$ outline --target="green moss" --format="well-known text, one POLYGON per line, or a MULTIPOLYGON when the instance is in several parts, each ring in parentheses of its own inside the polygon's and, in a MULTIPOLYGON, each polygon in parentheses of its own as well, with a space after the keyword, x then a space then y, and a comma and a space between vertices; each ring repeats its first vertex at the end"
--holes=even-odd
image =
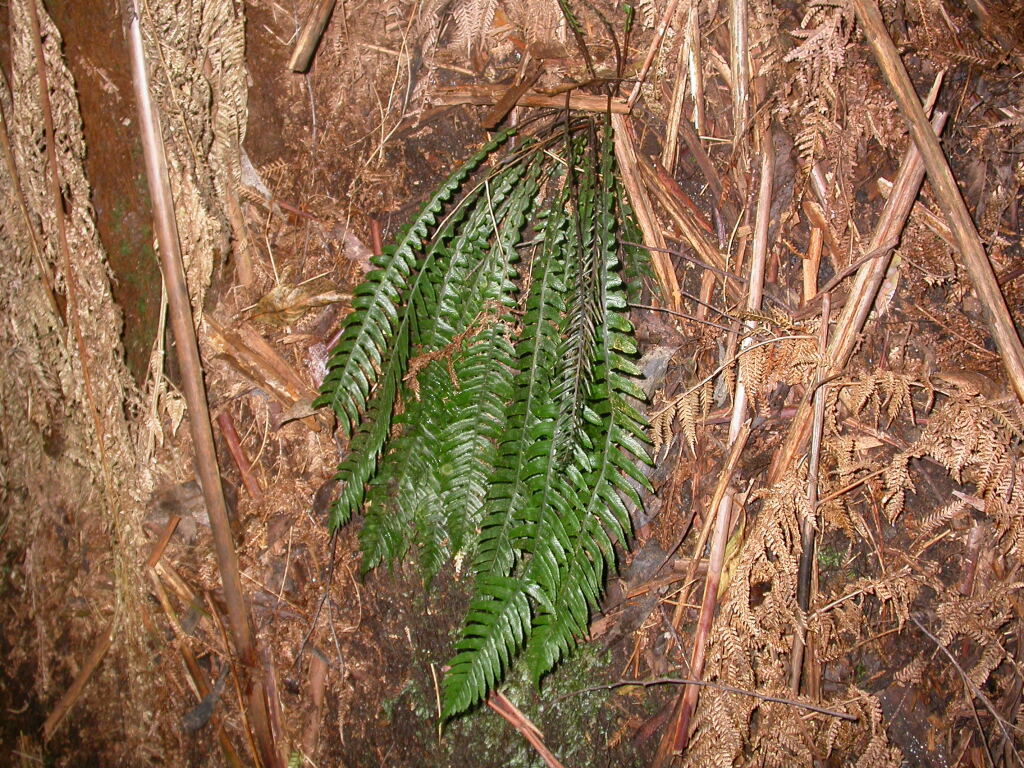
POLYGON ((833 569, 841 566, 843 559, 843 553, 834 548, 828 547, 821 547, 818 553, 818 562, 820 567, 833 569))

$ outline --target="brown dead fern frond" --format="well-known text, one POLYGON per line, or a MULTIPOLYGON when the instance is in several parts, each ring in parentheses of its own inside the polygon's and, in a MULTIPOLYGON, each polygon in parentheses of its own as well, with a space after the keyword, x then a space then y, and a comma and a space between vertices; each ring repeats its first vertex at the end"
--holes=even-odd
POLYGON ((924 654, 918 653, 910 662, 896 672, 893 677, 893 682, 899 685, 908 687, 917 685, 922 679, 929 662, 924 654))
POLYGON ((1005 663, 1020 670, 1014 655, 1005 645, 1002 639, 1007 628, 1018 620, 1018 612, 1015 595, 1024 585, 1024 583, 1006 580, 992 585, 987 589, 971 596, 956 595, 948 596, 936 606, 936 616, 941 624, 935 636, 942 647, 949 648, 960 639, 965 638, 971 641, 969 647, 973 647, 970 659, 963 664, 966 676, 975 689, 983 687, 995 669, 1005 663))
POLYGON ((886 505, 891 520, 901 510, 905 492, 912 487, 908 467, 909 459, 927 456, 943 465, 957 483, 974 482, 979 497, 997 496, 1018 507, 1024 504, 1024 492, 1017 478, 1020 444, 1013 426, 1013 414, 977 396, 958 395, 949 399, 934 411, 922 435, 910 448, 894 456, 885 476, 889 495, 886 505))
POLYGON ((841 402, 847 415, 858 416, 866 412, 872 416, 876 427, 884 416, 885 425, 890 425, 903 414, 913 419, 914 415, 912 396, 912 388, 923 387, 917 377, 888 370, 883 370, 871 375, 851 380, 833 383, 829 389, 834 393, 828 402, 830 421, 833 425, 840 419, 836 409, 841 402))
POLYGON ((471 58, 473 50, 485 44, 487 34, 491 27, 498 5, 497 0, 460 0, 455 6, 452 13, 455 22, 452 43, 456 47, 464 50, 467 58, 471 58))
MULTIPOLYGON (((709 678, 765 693, 788 695, 788 662, 793 630, 800 621, 795 596, 800 544, 800 521, 807 513, 806 476, 796 471, 785 481, 756 495, 761 505, 738 555, 738 563, 711 636, 705 673, 709 678)), ((842 722, 816 716, 809 717, 790 706, 731 696, 706 688, 696 711, 694 736, 682 764, 687 766, 806 765, 839 749, 871 754, 876 765, 897 766, 899 755, 887 741, 877 700, 853 688, 830 700, 830 707, 859 716, 859 723, 842 722)), ((824 611, 835 626, 832 636, 844 639, 834 645, 846 648, 859 640, 864 624, 860 602, 880 596, 880 601, 900 600, 902 611, 912 598, 910 585, 892 585, 865 580, 853 595, 824 611)))
POLYGON ((958 519, 964 515, 968 507, 967 503, 961 499, 956 499, 918 520, 914 526, 914 530, 918 540, 923 540, 933 535, 938 529, 949 525, 951 521, 958 519))
MULTIPOLYGON (((992 517, 996 524, 997 538, 1001 551, 1008 555, 1019 556, 1024 543, 1024 507, 1019 504, 1012 504, 997 496, 992 496, 986 502, 986 513, 992 517)), ((1016 476, 1020 476, 1024 470, 1024 466, 1018 461, 1016 476)))

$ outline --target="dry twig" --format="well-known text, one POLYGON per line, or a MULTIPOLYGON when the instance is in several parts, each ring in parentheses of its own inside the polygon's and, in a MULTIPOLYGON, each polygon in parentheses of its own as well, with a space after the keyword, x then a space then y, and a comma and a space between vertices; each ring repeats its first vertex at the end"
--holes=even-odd
POLYGON ((318 0, 311 7, 308 15, 302 27, 292 53, 289 63, 289 70, 298 73, 303 73, 307 71, 335 7, 337 0, 318 0))
POLYGON ((999 350, 1011 384, 1019 399, 1024 400, 1024 349, 973 221, 950 169, 948 162, 920 104, 912 83, 886 27, 874 0, 853 0, 853 5, 884 75, 891 87, 921 155, 940 206, 948 221, 983 309, 990 331, 999 350))
POLYGON ((530 743, 540 756, 548 768, 565 768, 558 759, 546 746, 543 741, 543 735, 530 720, 498 691, 493 691, 487 699, 487 706, 512 725, 530 743))
POLYGON ((605 690, 628 686, 683 685, 705 687, 754 698, 764 701, 785 704, 816 713, 852 722, 856 721, 857 717, 848 713, 829 709, 812 704, 789 698, 773 696, 728 685, 705 680, 673 677, 662 677, 649 680, 621 680, 614 683, 589 687, 560 696, 555 700, 560 700, 572 695, 605 690))
POLYGON ((200 479, 211 527, 235 647, 245 672, 249 714, 253 723, 260 756, 265 768, 272 768, 279 763, 276 746, 270 729, 268 708, 262 685, 256 672, 257 656, 248 607, 242 588, 237 559, 221 483, 187 286, 185 280, 170 183, 156 108, 152 101, 138 14, 138 4, 134 0, 128 20, 129 49, 148 184, 152 200, 164 282, 167 290, 172 329, 174 333, 196 460, 196 469, 200 479))

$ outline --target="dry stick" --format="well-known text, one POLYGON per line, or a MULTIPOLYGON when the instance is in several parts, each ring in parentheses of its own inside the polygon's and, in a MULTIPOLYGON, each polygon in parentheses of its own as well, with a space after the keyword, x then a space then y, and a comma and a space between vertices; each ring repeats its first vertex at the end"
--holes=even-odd
POLYGON ((650 198, 643 183, 638 165, 638 157, 630 125, 624 116, 613 114, 611 119, 614 135, 614 151, 626 192, 631 203, 646 244, 652 252, 652 262, 662 290, 664 299, 670 309, 677 312, 683 310, 677 277, 671 259, 666 256, 667 250, 663 233, 656 219, 650 198))
POLYGON ((229 413, 225 410, 218 414, 217 421, 229 452, 239 470, 243 483, 251 498, 256 501, 262 498, 263 493, 259 482, 252 470, 252 464, 246 456, 237 431, 229 413))
POLYGON ((297 73, 304 73, 309 69, 313 56, 322 37, 336 4, 336 0, 317 0, 310 10, 305 20, 293 50, 289 65, 290 70, 297 73))
POLYGON ((628 109, 632 110, 640 94, 642 86, 657 54, 661 46, 668 28, 675 14, 678 4, 678 0, 670 0, 656 30, 655 35, 651 42, 633 89, 627 101, 628 109))
POLYGON ((81 695, 85 686, 93 673, 99 665, 112 644, 114 626, 112 621, 103 631, 88 658, 71 685, 61 698, 43 725, 43 736, 44 742, 50 739, 65 716, 81 695))
MULTIPOLYGON (((436 68, 465 75, 474 78, 478 77, 478 73, 471 69, 435 60, 430 60, 430 65, 436 68)), ((408 56, 408 51, 395 50, 371 43, 361 42, 358 45, 362 48, 375 51, 383 54, 395 57, 404 57, 408 56)))
MULTIPOLYGON (((692 554, 689 567, 684 580, 684 589, 676 605, 671 624, 674 630, 678 630, 681 622, 683 613, 689 602, 689 590, 694 581, 702 560, 701 556, 710 534, 715 517, 709 514, 705 520, 692 554)), ((727 490, 728 490, 740 458, 748 440, 751 426, 749 420, 743 426, 730 448, 730 452, 721 471, 708 510, 717 510, 727 490)))
MULTIPOLYGON (((934 213, 928 206, 919 201, 914 204, 914 211, 922 220, 925 226, 946 243, 954 251, 957 247, 951 231, 946 223, 939 214, 934 213)), ((893 183, 881 176, 877 181, 877 187, 881 195, 886 199, 891 194, 893 183)), ((1001 275, 998 279, 1001 285, 1005 282, 1001 275)))
MULTIPOLYGON (((813 292, 809 298, 805 298, 805 307, 793 315, 795 320, 813 315, 810 305, 815 304, 827 294, 831 293, 837 286, 847 278, 858 271, 863 265, 877 258, 888 257, 898 244, 898 239, 893 239, 861 256, 835 274, 821 290, 813 292)), ((817 253, 820 259, 820 250, 822 231, 820 227, 813 226, 809 251, 813 251, 815 247, 815 240, 818 240, 817 253)), ((805 281, 807 276, 805 272, 805 281)))
MULTIPOLYGON (((431 101, 436 105, 455 105, 466 104, 486 106, 496 104, 508 87, 483 85, 475 85, 439 90, 431 96, 431 101)), ((612 99, 608 97, 589 94, 570 94, 568 109, 575 111, 581 111, 618 114, 629 114, 629 105, 620 99, 612 99)), ((566 105, 565 97, 560 95, 551 95, 534 91, 527 91, 516 100, 515 106, 565 109, 566 105)))
POLYGON ((538 753, 548 768, 565 768, 558 759, 546 746, 543 741, 543 735, 529 719, 499 692, 495 691, 488 696, 486 702, 489 707, 521 733, 524 737, 538 753))
POLYGON ((725 197, 722 179, 707 153, 700 139, 699 129, 694 128, 684 121, 679 124, 679 130, 690 153, 691 157, 701 170, 708 185, 714 197, 716 209, 730 221, 735 221, 738 217, 736 210, 729 200, 725 197))
POLYGON ((651 158, 648 168, 652 170, 655 178, 673 198, 684 206, 690 213, 698 225, 709 235, 714 233, 714 229, 704 217, 703 213, 693 200, 685 192, 671 174, 655 159, 651 158))
POLYGON ((661 164, 668 174, 674 173, 678 150, 679 126, 684 120, 683 114, 688 76, 687 60, 689 55, 687 39, 679 48, 676 66, 675 79, 665 134, 665 142, 662 150, 661 164))
POLYGON ((947 219, 983 308, 989 329, 999 350, 1011 384, 1019 399, 1024 401, 1024 349, 981 241, 937 138, 930 128, 908 74, 890 37, 874 0, 854 0, 853 5, 880 66, 893 91, 916 145, 920 151, 939 205, 947 219))
POLYGON ((150 556, 147 561, 147 567, 154 568, 160 560, 174 533, 181 519, 179 515, 171 515, 162 533, 155 543, 150 556))
POLYGON ((269 707, 271 729, 279 749, 279 759, 282 766, 287 765, 289 757, 288 748, 288 735, 284 726, 284 715, 281 703, 276 675, 276 671, 267 647, 263 646, 260 650, 263 664, 264 684, 269 707))
POLYGON ((807 256, 802 260, 802 275, 803 301, 805 305, 810 302, 817 293, 817 280, 822 252, 823 239, 823 231, 821 227, 812 226, 807 256))
MULTIPOLYGON (((824 422, 827 384, 823 382, 813 393, 814 415, 808 466, 807 496, 809 513, 801 522, 802 549, 798 573, 797 598, 801 621, 794 632, 790 674, 790 690, 799 693, 807 630, 805 617, 809 607, 815 547, 816 528, 815 523, 818 492, 818 473, 824 422)), ((831 305, 830 294, 826 293, 823 297, 818 353, 823 362, 827 349, 829 320, 831 305)), ((817 375, 819 380, 824 380, 825 372, 819 363, 817 375)))
POLYGON ((531 61, 522 76, 512 83, 501 96, 481 122, 481 126, 488 131, 494 131, 524 95, 537 81, 543 73, 543 67, 537 65, 531 61))
POLYGON ((748 46, 748 27, 747 0, 730 0, 730 67, 732 75, 733 127, 733 148, 734 154, 745 136, 749 118, 750 82, 750 70, 748 46))
POLYGON ((321 652, 314 649, 311 658, 308 671, 310 698, 313 705, 313 710, 310 714, 300 742, 302 747, 302 751, 307 755, 314 755, 319 738, 320 727, 323 717, 324 695, 329 667, 328 661, 321 652))
POLYGON ((237 559, 222 488, 188 292, 186 285, 170 185, 158 115, 152 102, 136 0, 131 5, 126 9, 130 56, 148 184, 152 201, 164 283, 166 287, 170 314, 195 453, 196 470, 203 492, 215 548, 235 649, 244 671, 249 713, 264 768, 273 768, 279 764, 269 721, 267 702, 258 676, 257 655, 248 609, 242 589, 237 559))
MULTIPOLYGON (((666 178, 659 175, 656 169, 643 158, 637 155, 636 162, 641 178, 646 180, 647 186, 679 229, 683 239, 705 262, 716 265, 723 272, 727 261, 707 236, 711 228, 705 223, 701 226, 694 222, 692 211, 680 201, 665 184, 666 178)), ((725 289, 730 292, 734 287, 726 284, 725 289)), ((733 293, 733 298, 739 298, 739 294, 733 293)))
MULTIPOLYGON (((723 569, 734 499, 734 490, 728 489, 718 506, 701 611, 696 632, 689 670, 690 676, 699 679, 703 673, 707 640, 711 630, 718 597, 718 589, 723 569)), ((760 182, 746 308, 750 313, 759 313, 762 303, 764 272, 768 249, 767 238, 773 187, 774 150, 770 138, 763 143, 760 182)), ((699 686, 686 686, 680 699, 673 728, 665 735, 670 739, 668 753, 678 755, 685 749, 688 742, 690 722, 695 709, 699 690, 699 686)), ((731 444, 739 436, 746 420, 747 398, 746 389, 742 382, 737 382, 729 433, 731 444)), ((743 346, 750 346, 750 337, 743 341, 743 346)))
POLYGON ((225 629, 222 615, 210 592, 204 591, 203 596, 207 609, 207 613, 212 619, 221 640, 221 646, 224 650, 225 659, 229 666, 231 674, 231 678, 242 721, 242 729, 250 751, 255 760, 259 763, 259 748, 254 736, 254 732, 245 702, 245 697, 239 675, 239 671, 234 659, 229 656, 230 643, 225 629))
POLYGON ((588 687, 557 697, 556 701, 575 695, 594 691, 609 690, 620 687, 629 686, 682 685, 705 687, 754 698, 764 701, 789 705, 812 712, 853 722, 859 720, 855 715, 830 709, 788 698, 768 695, 720 683, 696 679, 669 677, 662 677, 649 680, 621 680, 615 683, 588 687))
POLYGON ((706 122, 704 91, 703 68, 700 49, 701 39, 699 31, 698 16, 699 2, 691 0, 687 21, 685 45, 689 53, 687 61, 689 72, 691 91, 691 97, 694 103, 693 123, 698 135, 704 135, 706 122))
MULTIPOLYGON (((827 357, 830 371, 837 372, 845 368, 856 346, 890 262, 889 255, 866 262, 858 271, 829 346, 827 357)), ((871 252, 887 242, 898 241, 924 178, 924 166, 916 146, 910 145, 900 168, 893 191, 880 216, 870 243, 871 252)), ((785 442, 773 461, 768 480, 769 484, 776 483, 782 478, 801 448, 809 430, 812 413, 811 398, 805 397, 798 407, 785 442)), ((940 133, 947 115, 938 112, 933 119, 934 130, 940 133)))

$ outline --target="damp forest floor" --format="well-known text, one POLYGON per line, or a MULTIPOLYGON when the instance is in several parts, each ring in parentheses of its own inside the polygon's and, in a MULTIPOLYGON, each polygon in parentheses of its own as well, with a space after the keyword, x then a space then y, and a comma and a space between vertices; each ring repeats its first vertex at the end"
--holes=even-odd
MULTIPOLYGON (((1024 521, 1021 413, 972 284, 926 181, 855 352, 829 380, 810 611, 795 608, 800 518, 784 500, 805 494, 808 467, 803 452, 771 492, 768 481, 813 378, 822 286, 829 286, 835 323, 908 145, 907 130, 853 15, 844 3, 750 2, 755 127, 736 137, 727 3, 681 2, 630 118, 652 219, 677 279, 672 297, 652 277, 632 313, 658 428, 652 486, 586 642, 537 687, 513 674, 501 689, 566 768, 684 764, 737 765, 1019 766, 1024 680, 1024 603, 1019 592, 1024 521), (700 540, 724 491, 735 499, 719 609, 703 676, 740 689, 786 692, 790 646, 799 621, 812 628, 798 698, 856 714, 855 727, 785 705, 709 690, 695 714, 690 757, 665 758, 665 734, 677 725, 678 684, 621 684, 689 677, 710 553, 700 540), (763 172, 773 177, 763 314, 742 311, 763 172), (751 394, 751 437, 728 471, 729 421, 737 376, 751 394), (757 339, 812 339, 802 347, 779 340, 747 367, 728 366, 740 324, 759 329, 757 339), (700 136, 687 143, 694 117, 693 62, 701 69, 700 136), (725 260, 709 267, 692 243, 693 231, 725 260), (773 142, 775 162, 766 169, 754 133, 773 142)), ((293 0, 245 1, 249 96, 240 205, 253 277, 241 285, 234 254, 215 263, 204 312, 230 334, 202 341, 211 409, 234 424, 259 492, 252 494, 219 431, 218 447, 242 573, 261 647, 279 699, 282 737, 297 765, 372 768, 542 766, 544 760, 522 735, 486 706, 439 728, 439 684, 468 604, 471 577, 449 563, 426 589, 412 561, 362 574, 357 518, 331 538, 326 522, 341 441, 326 413, 295 418, 268 384, 267 359, 311 393, 321 380, 330 343, 378 240, 386 244, 434 186, 485 140, 490 107, 443 95, 468 86, 508 86, 527 71, 523 56, 542 65, 536 89, 572 80, 596 95, 579 48, 551 2, 339 2, 308 74, 288 71, 291 44, 310 4, 293 0), (493 9, 483 27, 466 26, 483 5, 493 9), (255 339, 271 350, 253 364, 255 339)), ((937 108, 950 114, 943 144, 1018 329, 1024 321, 1024 167, 1024 31, 1009 6, 892 0, 882 6, 919 94, 943 73, 937 108)), ((144 380, 161 300, 139 149, 116 142, 108 123, 134 107, 123 42, 86 26, 92 2, 48 2, 80 91, 96 213, 126 320, 125 344, 134 375, 144 380)), ((150 502, 145 535, 156 541, 173 515, 182 518, 164 553, 164 579, 199 664, 216 681, 229 667, 218 622, 219 581, 201 495, 192 478, 188 429, 164 412, 158 486, 150 502)), ((177 640, 154 597, 147 620, 166 643, 153 656, 168 681, 158 717, 179 724, 172 743, 154 746, 172 765, 226 765, 221 737, 247 756, 246 728, 230 685, 215 705, 216 728, 198 706, 172 647, 177 640)), ((622 71, 615 98, 628 97, 665 6, 642 2, 619 68, 625 10, 600 1, 579 12, 602 83, 622 71), (614 45, 598 12, 620 33, 614 45)), ((132 757, 87 762, 87 750, 114 755, 117 749, 89 727, 89 712, 74 713, 43 753, 47 765, 132 764, 132 757)), ((37 730, 50 704, 32 697, 31 669, 1 670, 2 689, 33 703, 2 726, 4 745, 37 730)), ((94 526, 87 544, 102 552, 105 532, 94 526)), ((69 684, 78 665, 70 662, 57 678, 69 684)), ((177 386, 171 361, 163 373, 177 386)))

